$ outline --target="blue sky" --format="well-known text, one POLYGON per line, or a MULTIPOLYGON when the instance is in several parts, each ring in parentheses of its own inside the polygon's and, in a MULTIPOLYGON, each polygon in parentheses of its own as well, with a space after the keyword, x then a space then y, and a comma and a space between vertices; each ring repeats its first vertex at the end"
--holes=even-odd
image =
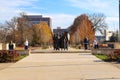
POLYGON ((4 23, 7 19, 8 22, 12 17, 17 16, 20 12, 24 12, 29 15, 33 14, 34 15, 42 15, 46 17, 51 17, 52 21, 52 28, 56 28, 58 26, 63 28, 67 28, 69 26, 73 23, 74 19, 75 18, 80 15, 86 13, 92 14, 93 13, 103 13, 106 17, 106 21, 108 25, 108 29, 113 31, 118 29, 119 23, 119 0, 0 0, 0 23, 4 23))

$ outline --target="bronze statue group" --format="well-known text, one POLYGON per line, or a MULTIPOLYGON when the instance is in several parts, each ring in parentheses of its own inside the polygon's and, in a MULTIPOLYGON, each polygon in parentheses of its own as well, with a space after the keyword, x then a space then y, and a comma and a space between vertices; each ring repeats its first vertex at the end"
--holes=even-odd
POLYGON ((69 41, 68 38, 68 34, 69 33, 65 32, 61 34, 54 34, 53 39, 53 44, 54 50, 68 50, 68 45, 69 41))
MULTIPOLYGON (((54 50, 68 50, 69 38, 68 32, 65 32, 61 34, 54 34, 53 39, 53 46, 54 50)), ((85 51, 86 50, 90 48, 88 48, 89 42, 89 41, 87 37, 85 37, 83 41, 85 51)), ((99 48, 97 39, 96 38, 93 42, 93 45, 94 49, 98 49, 99 48)))

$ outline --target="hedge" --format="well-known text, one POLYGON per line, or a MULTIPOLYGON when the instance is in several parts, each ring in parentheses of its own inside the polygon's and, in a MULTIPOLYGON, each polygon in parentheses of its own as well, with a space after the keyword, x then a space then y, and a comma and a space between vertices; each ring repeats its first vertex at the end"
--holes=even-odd
POLYGON ((0 50, 0 62, 13 62, 17 61, 20 55, 14 50, 0 50))

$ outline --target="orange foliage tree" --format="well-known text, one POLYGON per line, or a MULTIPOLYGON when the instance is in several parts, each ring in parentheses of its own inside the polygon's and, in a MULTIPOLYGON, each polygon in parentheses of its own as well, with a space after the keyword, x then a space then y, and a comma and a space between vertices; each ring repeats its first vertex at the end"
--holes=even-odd
POLYGON ((24 12, 22 13, 20 13, 20 17, 13 17, 13 19, 10 19, 12 20, 6 22, 8 27, 4 27, 6 28, 2 27, 5 29, 1 29, 0 32, 1 37, 0 38, 1 40, 2 38, 2 41, 0 40, 1 42, 3 41, 8 42, 12 41, 16 43, 16 45, 20 46, 23 45, 24 45, 24 41, 27 39, 29 43, 29 45, 33 45, 37 44, 40 45, 44 44, 42 45, 50 44, 50 43, 52 40, 52 31, 50 27, 49 28, 48 23, 43 21, 44 22, 41 22, 38 24, 33 25, 28 19, 27 21, 27 18, 24 12), (6 38, 3 38, 4 37, 6 38))
POLYGON ((95 31, 94 31, 92 22, 87 18, 89 17, 84 14, 80 15, 82 16, 79 16, 75 19, 73 24, 70 28, 70 32, 71 38, 70 36, 71 40, 70 38, 71 43, 78 44, 83 43, 84 38, 87 37, 91 43, 94 39, 95 37, 95 31))
POLYGON ((29 22, 25 16, 25 13, 20 13, 20 17, 14 17, 9 21, 5 22, 7 23, 7 27, 9 30, 9 35, 7 37, 7 42, 13 41, 13 42, 17 44, 15 45, 23 45, 25 40, 28 39, 28 40, 31 45, 32 40, 31 42, 32 38, 32 34, 33 34, 32 30, 32 26, 30 22, 29 22))
POLYGON ((52 33, 51 29, 48 25, 47 22, 43 22, 45 21, 38 23, 40 24, 35 24, 33 28, 34 35, 33 33, 34 37, 33 35, 33 43, 36 44, 45 45, 50 43, 50 40, 52 40, 52 33))

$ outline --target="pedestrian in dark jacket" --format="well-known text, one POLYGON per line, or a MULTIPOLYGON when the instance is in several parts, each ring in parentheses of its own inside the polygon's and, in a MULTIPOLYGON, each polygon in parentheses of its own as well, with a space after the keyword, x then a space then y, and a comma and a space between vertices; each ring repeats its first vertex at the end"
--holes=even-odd
POLYGON ((85 37, 84 40, 84 49, 87 50, 88 48, 88 44, 89 42, 87 37, 85 37))
POLYGON ((12 41, 9 43, 9 50, 14 50, 14 45, 12 41))

